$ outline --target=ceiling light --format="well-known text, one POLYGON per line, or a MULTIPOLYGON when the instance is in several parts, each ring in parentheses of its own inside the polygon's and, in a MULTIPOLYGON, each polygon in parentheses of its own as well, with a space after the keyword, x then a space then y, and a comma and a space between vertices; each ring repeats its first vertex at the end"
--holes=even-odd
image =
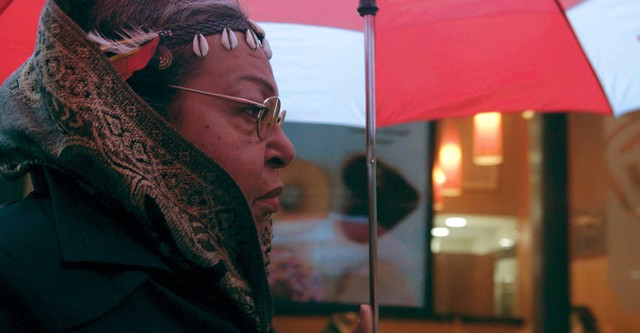
POLYGON ((445 220, 445 225, 449 227, 455 227, 453 228, 463 227, 467 224, 467 220, 465 218, 461 217, 450 217, 445 220))
POLYGON ((497 165, 501 164, 503 160, 502 151, 502 115, 498 112, 486 112, 477 114, 473 117, 473 162, 478 165, 485 166, 497 165))
POLYGON ((445 237, 449 235, 449 229, 444 227, 434 227, 436 228, 432 228, 431 233, 432 236, 437 237, 445 237))
POLYGON ((513 239, 509 238, 501 238, 499 242, 500 246, 505 248, 512 247, 514 244, 515 243, 513 239))

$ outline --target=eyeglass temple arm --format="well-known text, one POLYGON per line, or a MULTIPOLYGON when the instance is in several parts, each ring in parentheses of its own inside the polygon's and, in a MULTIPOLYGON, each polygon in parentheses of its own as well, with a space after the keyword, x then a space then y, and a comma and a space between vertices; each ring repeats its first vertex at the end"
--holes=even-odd
POLYGON ((257 106, 257 107, 266 108, 266 105, 247 99, 239 97, 209 92, 194 89, 186 87, 174 85, 166 85, 169 87, 180 90, 196 93, 203 95, 211 96, 221 98, 238 102, 245 103, 257 106))

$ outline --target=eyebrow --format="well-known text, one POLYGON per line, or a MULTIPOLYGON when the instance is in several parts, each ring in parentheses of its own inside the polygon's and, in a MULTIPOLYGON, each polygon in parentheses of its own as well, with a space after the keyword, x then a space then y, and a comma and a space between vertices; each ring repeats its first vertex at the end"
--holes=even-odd
POLYGON ((266 97, 269 97, 276 96, 275 92, 276 90, 275 86, 274 86, 268 81, 261 77, 249 74, 249 75, 242 76, 237 79, 236 83, 238 83, 242 81, 250 81, 256 83, 260 86, 261 86, 261 91, 265 91, 268 93, 266 97))

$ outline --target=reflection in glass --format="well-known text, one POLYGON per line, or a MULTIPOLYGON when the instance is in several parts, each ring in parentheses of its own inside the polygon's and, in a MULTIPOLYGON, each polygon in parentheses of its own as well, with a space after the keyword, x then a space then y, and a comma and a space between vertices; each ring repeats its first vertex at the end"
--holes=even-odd
POLYGON ((513 316, 517 314, 516 296, 517 292, 518 267, 515 252, 518 237, 516 219, 509 216, 437 214, 434 220, 431 247, 434 261, 435 295, 434 307, 436 313, 450 313, 481 316, 513 316))

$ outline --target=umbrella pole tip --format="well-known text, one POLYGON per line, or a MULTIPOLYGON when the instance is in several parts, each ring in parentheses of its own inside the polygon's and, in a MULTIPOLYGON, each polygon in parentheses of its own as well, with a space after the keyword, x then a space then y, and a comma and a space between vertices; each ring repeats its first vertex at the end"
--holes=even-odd
POLYGON ((370 15, 374 15, 378 12, 378 8, 376 4, 376 0, 360 0, 358 8, 358 13, 359 11, 360 16, 370 15))

